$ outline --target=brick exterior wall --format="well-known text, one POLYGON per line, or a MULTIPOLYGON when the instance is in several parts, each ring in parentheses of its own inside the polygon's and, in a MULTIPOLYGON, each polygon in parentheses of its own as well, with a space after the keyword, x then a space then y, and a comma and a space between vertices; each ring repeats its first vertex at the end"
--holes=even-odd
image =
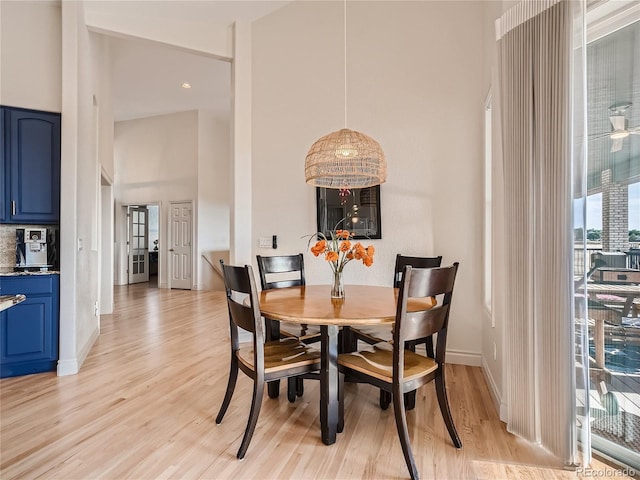
POLYGON ((611 181, 612 171, 609 169, 602 171, 602 246, 604 251, 621 251, 626 252, 629 248, 628 223, 628 186, 615 183, 611 181))

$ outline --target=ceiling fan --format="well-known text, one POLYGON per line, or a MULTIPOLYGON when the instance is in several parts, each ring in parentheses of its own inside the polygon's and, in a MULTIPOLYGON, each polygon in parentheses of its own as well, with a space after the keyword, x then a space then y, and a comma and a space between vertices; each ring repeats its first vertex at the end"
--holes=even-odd
POLYGON ((609 107, 609 109, 612 113, 609 117, 613 130, 608 134, 613 141, 610 152, 616 152, 622 149, 624 139, 631 134, 640 134, 640 126, 629 128, 628 126, 628 122, 624 115, 625 111, 633 104, 630 102, 623 102, 621 103, 616 103, 609 107))

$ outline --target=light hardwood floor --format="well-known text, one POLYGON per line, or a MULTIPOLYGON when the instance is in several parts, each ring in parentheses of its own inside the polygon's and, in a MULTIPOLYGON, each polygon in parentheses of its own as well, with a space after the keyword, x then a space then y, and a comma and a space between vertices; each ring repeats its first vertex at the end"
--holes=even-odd
MULTIPOLYGON (((250 403, 252 382, 241 374, 228 412, 221 426, 214 423, 226 386, 229 357, 226 304, 222 292, 196 292, 150 288, 145 285, 115 287, 116 312, 102 317, 101 334, 78 375, 57 378, 54 372, 0 380, 0 478, 119 479, 201 478, 220 479, 351 479, 356 478, 381 479, 408 478, 391 410, 381 411, 378 406, 378 391, 370 386, 347 384, 345 396, 345 429, 332 447, 323 445, 319 435, 319 384, 307 379, 303 398, 290 405, 283 383, 279 400, 265 398, 254 437, 244 460, 238 461, 235 456, 246 424, 250 403)), ((420 389, 416 409, 407 414, 414 454, 422 479, 576 478, 577 474, 563 470, 560 462, 541 449, 506 432, 493 407, 481 369, 455 365, 447 368, 450 405, 464 447, 458 451, 452 445, 439 412, 433 383, 420 389)))

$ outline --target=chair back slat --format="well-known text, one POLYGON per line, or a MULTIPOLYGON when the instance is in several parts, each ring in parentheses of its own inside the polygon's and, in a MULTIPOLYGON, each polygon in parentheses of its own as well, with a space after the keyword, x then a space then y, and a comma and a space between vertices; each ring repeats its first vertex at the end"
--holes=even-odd
POLYGON ((394 287, 399 288, 403 272, 405 266, 411 266, 414 268, 432 268, 441 266, 442 256, 430 257, 425 257, 405 256, 397 253, 394 274, 394 287))
POLYGON ((263 290, 305 285, 305 280, 303 254, 301 253, 296 255, 270 256, 264 256, 258 255, 256 256, 261 282, 261 287, 263 290))
POLYGON ((407 312, 403 323, 404 333, 404 337, 406 341, 421 339, 434 334, 442 330, 448 315, 449 305, 438 305, 427 311, 413 312, 407 312))
POLYGON ((406 341, 414 340, 445 331, 447 327, 454 284, 459 263, 455 262, 451 267, 429 268, 414 268, 410 266, 405 266, 398 299, 398 304, 396 316, 396 327, 394 331, 394 345, 404 345, 406 341), (442 301, 432 308, 419 311, 407 311, 407 302, 409 298, 428 298, 442 297, 442 301))
POLYGON ((254 320, 252 308, 239 302, 234 299, 228 297, 228 305, 232 321, 239 327, 252 333, 256 333, 256 326, 254 320))
POLYGON ((451 273, 451 267, 435 268, 431 268, 425 269, 412 267, 412 271, 414 275, 413 281, 409 283, 408 298, 417 298, 425 296, 429 296, 434 297, 445 294, 452 291, 456 275, 451 273), (428 272, 422 272, 422 270, 431 270, 428 272), (430 292, 426 294, 423 292, 430 292))
POLYGON ((222 267, 227 299, 228 308, 230 317, 231 335, 233 339, 237 340, 238 333, 237 326, 254 334, 254 342, 260 343, 264 343, 264 331, 260 317, 259 308, 259 304, 252 267, 248 265, 244 267, 227 265, 221 260, 220 262, 222 267))

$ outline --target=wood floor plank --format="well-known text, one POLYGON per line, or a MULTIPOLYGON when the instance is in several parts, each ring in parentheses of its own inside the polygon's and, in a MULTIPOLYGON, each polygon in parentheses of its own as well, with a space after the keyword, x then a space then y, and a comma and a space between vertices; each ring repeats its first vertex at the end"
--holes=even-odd
MULTIPOLYGON (((252 381, 240 374, 233 399, 221 426, 214 423, 225 391, 229 365, 228 313, 223 293, 155 289, 142 284, 115 288, 115 312, 101 318, 101 333, 78 375, 60 377, 47 373, 0 380, 0 478, 101 479, 270 479, 319 479, 336 478, 391 479, 408 477, 395 426, 392 407, 383 412, 378 405, 378 390, 368 385, 347 384, 345 388, 345 430, 331 447, 323 444, 320 437, 319 412, 319 383, 305 379, 305 394, 291 405, 286 398, 286 382, 282 382, 280 399, 270 399, 265 395, 257 428, 244 461, 235 458, 246 424, 251 398, 252 381)), ((563 470, 560 461, 538 447, 509 434, 497 417, 481 368, 448 365, 446 371, 450 405, 464 448, 454 449, 441 416, 432 383, 419 390, 416 408, 407 414, 412 446, 422 478, 453 479, 543 478, 558 479, 575 478, 575 473, 563 470)))

